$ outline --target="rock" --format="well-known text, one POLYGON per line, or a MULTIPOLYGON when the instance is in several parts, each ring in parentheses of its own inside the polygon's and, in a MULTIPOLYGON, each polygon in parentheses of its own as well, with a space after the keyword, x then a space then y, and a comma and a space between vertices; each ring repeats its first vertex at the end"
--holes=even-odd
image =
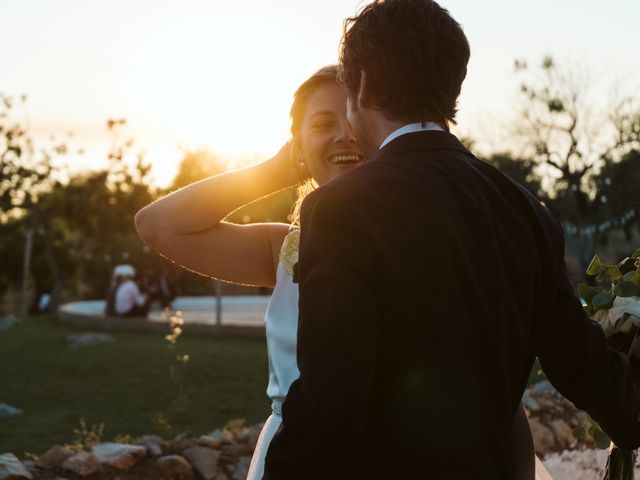
POLYGON ((5 403, 0 403, 0 419, 6 419, 16 417, 22 415, 23 411, 17 408, 12 406, 5 403))
POLYGON ((147 453, 153 456, 157 457, 162 455, 165 447, 166 447, 166 442, 160 437, 156 435, 145 435, 140 437, 135 440, 134 444, 137 445, 143 446, 147 448, 147 453))
POLYGON ((242 456, 238 461, 235 466, 235 468, 231 478, 231 480, 246 480, 251 462, 251 456, 242 456))
POLYGON ((113 443, 102 443, 92 447, 91 452, 101 464, 105 464, 119 470, 128 470, 137 464, 139 459, 145 457, 147 450, 144 446, 113 443))
POLYGON ((201 437, 197 439, 196 444, 198 445, 216 449, 220 449, 222 446, 222 442, 218 440, 208 436, 201 436, 201 437))
POLYGON ((188 432, 177 435, 173 441, 173 449, 178 452, 181 452, 193 446, 197 445, 197 439, 191 432, 188 432))
POLYGON ((220 453, 216 450, 211 448, 200 446, 194 446, 185 450, 182 454, 204 480, 213 480, 217 474, 217 467, 220 456, 220 453))
POLYGON ((223 431, 219 429, 217 429, 205 436, 218 440, 223 443, 228 442, 228 441, 223 431))
POLYGON ((261 424, 254 425, 248 428, 247 435, 247 442, 253 452, 256 446, 263 427, 265 423, 259 423, 261 424))
POLYGON ((550 382, 545 380, 537 383, 530 389, 533 392, 537 394, 546 393, 544 394, 550 393, 554 393, 557 391, 556 390, 550 382))
POLYGON ((114 341, 114 337, 110 335, 101 333, 88 333, 84 334, 71 334, 67 335, 67 344, 69 348, 78 348, 85 347, 112 342, 114 341))
POLYGON ((0 480, 21 480, 25 479, 32 480, 33 476, 23 464, 11 453, 0 454, 0 480))
POLYGON ((18 324, 19 322, 18 318, 13 315, 9 314, 0 317, 0 331, 8 330, 10 328, 18 324))
POLYGON ((542 454, 551 450, 554 446, 555 440, 553 432, 536 418, 530 418, 529 422, 532 433, 534 444, 536 454, 542 454))
POLYGON ((528 412, 535 412, 539 410, 540 410, 540 405, 536 399, 534 397, 529 391, 526 391, 524 395, 523 394, 522 402, 525 408, 528 412))
POLYGON ((149 477, 143 475, 131 474, 126 474, 124 475, 118 475, 114 477, 113 476, 113 480, 147 480, 149 477))
POLYGON ((65 460, 62 465, 63 468, 77 474, 82 477, 88 476, 101 470, 100 464, 96 457, 92 454, 87 452, 81 452, 76 454, 75 454, 65 460))
POLYGON ((576 411, 572 418, 571 419, 571 425, 573 428, 581 426, 586 426, 590 423, 589 422, 587 415, 584 411, 576 411))
POLYGON ((156 465, 160 475, 168 480, 192 480, 194 477, 193 469, 189 462, 179 455, 169 455, 156 459, 156 465))
POLYGON ((248 444, 244 443, 237 443, 239 444, 225 445, 222 448, 222 455, 227 458, 235 460, 240 457, 247 455, 251 455, 254 449, 248 444))
POLYGON ((577 442, 575 438, 569 425, 564 421, 560 419, 556 419, 551 421, 549 425, 550 430, 553 432, 555 439, 555 448, 560 450, 569 448, 574 447, 577 442))
POLYGON ((59 467, 67 459, 74 453, 67 449, 59 445, 55 445, 37 459, 35 463, 36 467, 48 470, 51 470, 59 467))
MULTIPOLYGON (((582 450, 565 451, 549 455, 542 461, 554 480, 601 480, 603 475, 607 456, 607 450, 590 449, 582 450)), ((639 470, 636 466, 636 475, 639 470)))

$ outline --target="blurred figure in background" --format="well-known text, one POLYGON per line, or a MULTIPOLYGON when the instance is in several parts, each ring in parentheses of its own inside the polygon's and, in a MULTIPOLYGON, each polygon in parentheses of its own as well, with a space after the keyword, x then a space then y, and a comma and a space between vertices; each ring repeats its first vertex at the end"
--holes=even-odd
POLYGON ((114 268, 110 289, 107 298, 105 309, 106 315, 131 316, 138 316, 145 317, 148 313, 150 305, 149 297, 142 292, 137 284, 134 280, 135 276, 135 269, 130 265, 119 265, 114 268))

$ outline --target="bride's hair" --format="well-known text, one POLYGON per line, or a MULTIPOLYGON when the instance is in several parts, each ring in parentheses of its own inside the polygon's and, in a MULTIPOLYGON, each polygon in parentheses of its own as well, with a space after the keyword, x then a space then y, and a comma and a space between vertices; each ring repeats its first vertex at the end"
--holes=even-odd
MULTIPOLYGON (((300 85, 294 94, 294 99, 290 110, 291 124, 290 130, 292 137, 294 152, 299 150, 300 132, 305 110, 309 97, 315 92, 318 87, 327 83, 338 82, 338 65, 328 65, 321 68, 300 85)), ((299 185, 297 189, 297 196, 292 215, 292 225, 299 225, 301 204, 307 194, 317 187, 316 182, 310 178, 299 185)))

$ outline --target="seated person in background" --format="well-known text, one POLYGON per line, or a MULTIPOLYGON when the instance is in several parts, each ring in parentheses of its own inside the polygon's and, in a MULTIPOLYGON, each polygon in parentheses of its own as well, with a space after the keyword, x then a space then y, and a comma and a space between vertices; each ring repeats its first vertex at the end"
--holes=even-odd
POLYGON ((158 302, 163 309, 171 308, 171 303, 175 296, 171 285, 167 277, 165 268, 163 268, 161 274, 157 274, 149 268, 140 279, 139 286, 146 294, 150 303, 158 302))
POLYGON ((121 316, 139 316, 146 317, 149 310, 150 303, 146 295, 141 292, 138 286, 133 279, 133 275, 117 275, 116 280, 117 288, 115 292, 115 314, 121 316))

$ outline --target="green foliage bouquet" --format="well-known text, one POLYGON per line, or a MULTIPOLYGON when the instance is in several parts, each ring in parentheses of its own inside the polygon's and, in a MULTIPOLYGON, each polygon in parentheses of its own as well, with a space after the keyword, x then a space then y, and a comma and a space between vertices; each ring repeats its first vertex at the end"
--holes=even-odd
MULTIPOLYGON (((588 267, 587 274, 594 277, 597 284, 602 286, 579 285, 578 292, 586 303, 584 307, 588 315, 602 326, 609 345, 633 358, 640 360, 640 248, 634 254, 615 264, 604 264, 597 254, 588 267)), ((587 429, 580 429, 576 432, 577 436, 590 435, 600 448, 610 448, 603 480, 633 480, 636 451, 621 449, 615 446, 595 421, 589 418, 590 424, 587 429)))

